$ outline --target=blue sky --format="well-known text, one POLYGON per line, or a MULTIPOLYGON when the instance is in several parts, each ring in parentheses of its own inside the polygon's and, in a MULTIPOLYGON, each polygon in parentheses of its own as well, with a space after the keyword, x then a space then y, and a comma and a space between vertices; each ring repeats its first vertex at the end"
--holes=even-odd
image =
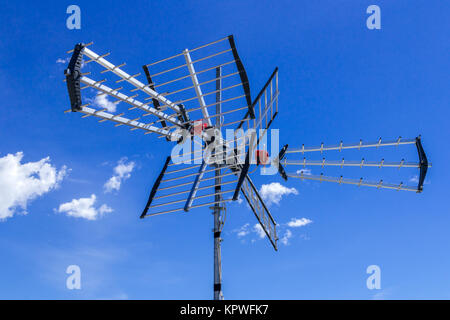
MULTIPOLYGON (((112 52, 113 61, 127 61, 127 70, 139 72, 141 65, 232 34, 248 74, 254 97, 275 66, 279 66, 280 88, 280 113, 273 126, 280 129, 280 141, 295 146, 329 143, 367 141, 422 135, 424 147, 432 164, 423 194, 290 180, 285 183, 277 176, 254 176, 257 185, 279 182, 298 193, 285 196, 270 208, 276 220, 293 233, 288 242, 275 253, 266 239, 259 240, 252 227, 256 222, 252 213, 243 205, 230 204, 224 232, 223 253, 223 286, 226 299, 384 299, 450 298, 449 209, 447 200, 450 175, 448 163, 450 152, 445 144, 448 136, 449 66, 449 4, 444 1, 234 1, 138 1, 132 2, 78 1, 82 15, 81 30, 67 30, 66 9, 70 2, 30 1, 3 3, 0 18, 2 37, 0 44, 0 85, 2 96, 0 123, 0 158, 4 169, 17 162, 16 153, 23 152, 22 165, 51 157, 38 165, 47 175, 38 196, 26 202, 26 216, 20 207, 12 208, 14 215, 0 222, 0 298, 51 299, 210 299, 212 294, 212 216, 206 207, 186 214, 164 215, 143 220, 138 219, 150 189, 171 146, 153 136, 140 134, 62 112, 70 107, 65 85, 62 81, 65 65, 57 63, 75 43, 94 41, 97 52, 112 52), (95 208, 105 205, 104 215, 93 220, 68 216, 56 209, 74 199, 88 198, 96 194, 95 208), (66 290, 66 267, 74 264, 81 266, 82 290, 66 290), (113 170, 121 162, 126 165, 133 163, 131 172, 122 174, 120 189, 105 193, 104 184, 114 176, 121 176, 113 170), (381 290, 367 290, 366 267, 377 264, 381 269, 381 290), (373 3, 381 7, 381 30, 368 30, 366 8, 373 3), (287 228, 288 221, 304 218, 313 222, 301 227, 287 228), (238 233, 248 223, 249 234, 238 238, 238 233)), ((33 194, 25 180, 14 195, 10 186, 18 187, 2 173, 3 200, 10 192, 17 203, 33 194)), ((413 146, 401 149, 397 156, 416 162, 417 155, 413 146)), ((405 172, 405 183, 416 174, 414 170, 405 172)), ((359 161, 360 153, 350 155, 359 161)), ((395 171, 392 182, 399 182, 395 171)))

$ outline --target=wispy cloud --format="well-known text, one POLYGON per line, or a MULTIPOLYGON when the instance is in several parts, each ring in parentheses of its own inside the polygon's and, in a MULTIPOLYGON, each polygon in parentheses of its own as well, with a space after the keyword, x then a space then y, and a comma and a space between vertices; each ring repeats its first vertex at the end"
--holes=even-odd
POLYGON ((298 218, 292 218, 290 222, 287 223, 287 226, 294 228, 299 227, 305 226, 306 225, 312 223, 312 220, 305 218, 296 219, 298 218))
POLYGON ((59 184, 66 175, 68 171, 64 165, 59 171, 51 165, 49 156, 36 162, 21 163, 23 156, 23 152, 19 152, 15 154, 8 154, 0 159, 0 220, 11 217, 21 209, 21 213, 25 215, 28 202, 58 187, 59 184))
POLYGON ((307 168, 303 169, 300 169, 295 172, 299 175, 303 173, 303 175, 310 175, 312 174, 310 169, 306 169, 307 168))
MULTIPOLYGON (((419 183, 419 176, 417 175, 415 175, 411 177, 408 181, 411 183, 415 183, 415 184, 419 183)), ((425 179, 424 184, 428 184, 426 185, 430 184, 430 180, 429 179, 425 179)))
POLYGON ((249 226, 251 224, 247 223, 246 224, 239 228, 234 230, 234 231, 237 235, 238 238, 240 238, 244 237, 250 233, 249 226))
POLYGON ((288 188, 284 186, 277 182, 272 182, 274 183, 267 184, 263 184, 260 190, 261 197, 266 201, 268 205, 272 204, 276 204, 278 205, 281 200, 283 196, 291 194, 297 195, 298 191, 294 188, 288 188))
POLYGON ((266 235, 262 227, 259 223, 256 224, 251 227, 249 223, 246 223, 240 227, 233 230, 232 229, 232 233, 235 233, 238 238, 242 239, 252 234, 256 235, 258 239, 263 239, 266 235))
POLYGON ((253 231, 258 235, 259 239, 264 239, 262 238, 266 237, 266 235, 263 228, 262 227, 259 223, 258 223, 253 226, 253 231))
POLYGON ((70 61, 70 57, 68 57, 64 59, 60 58, 59 57, 56 61, 56 63, 66 64, 67 63, 70 61))
POLYGON ((107 95, 107 94, 100 93, 96 95, 92 102, 93 105, 98 107, 102 109, 105 109, 110 112, 114 112, 116 111, 118 102, 114 102, 110 101, 107 95))
MULTIPOLYGON (((313 222, 312 220, 305 218, 293 218, 287 223, 277 224, 277 234, 284 234, 280 239, 281 244, 286 245, 290 245, 290 239, 294 237, 294 234, 290 228, 299 228, 307 225, 313 222)), ((238 238, 244 241, 250 237, 251 244, 266 237, 264 230, 260 224, 258 223, 254 225, 250 229, 250 225, 251 224, 247 223, 239 228, 233 230, 232 232, 236 234, 238 238)), ((307 241, 309 238, 301 234, 296 236, 307 241)))
POLYGON ((111 192, 114 190, 116 191, 120 190, 120 189, 122 182, 131 177, 131 173, 135 167, 135 163, 131 161, 129 162, 125 161, 128 159, 124 158, 121 158, 123 159, 120 159, 117 165, 114 169, 114 173, 112 177, 104 184, 104 189, 106 193, 111 192))
POLYGON ((90 197, 86 198, 74 199, 69 202, 61 204, 56 211, 59 213, 64 213, 68 216, 79 218, 83 218, 89 220, 96 220, 100 216, 113 211, 110 207, 104 204, 97 208, 94 205, 96 201, 96 195, 92 194, 90 197))
POLYGON ((289 240, 292 236, 292 233, 290 229, 287 229, 284 234, 282 238, 280 239, 281 243, 285 245, 289 245, 289 240))

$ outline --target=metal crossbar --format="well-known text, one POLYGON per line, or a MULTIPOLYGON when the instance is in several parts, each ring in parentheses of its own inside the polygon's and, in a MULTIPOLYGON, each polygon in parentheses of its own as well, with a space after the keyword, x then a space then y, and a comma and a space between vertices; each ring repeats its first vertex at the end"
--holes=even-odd
POLYGON ((99 55, 89 49, 85 47, 83 51, 83 54, 94 60, 96 62, 101 65, 106 69, 109 70, 118 76, 137 88, 154 98, 158 100, 162 103, 168 106, 178 113, 181 111, 178 106, 169 100, 159 94, 155 91, 151 89, 146 85, 127 73, 108 61, 103 58, 99 55))
POLYGON ((411 144, 415 144, 417 139, 402 139, 400 136, 396 141, 392 141, 382 142, 380 137, 379 142, 364 143, 361 139, 359 143, 349 144, 347 145, 342 142, 338 145, 330 146, 326 146, 322 143, 320 147, 306 147, 305 148, 303 144, 301 149, 288 150, 286 153, 295 153, 316 152, 320 152, 327 151, 336 150, 340 151, 350 149, 356 149, 376 147, 395 146, 411 144))
POLYGON ((375 187, 379 189, 383 188, 386 189, 402 190, 407 191, 412 191, 417 192, 417 188, 409 186, 403 185, 403 183, 396 184, 388 183, 384 183, 382 179, 378 182, 373 182, 363 181, 363 177, 358 180, 350 179, 344 179, 342 176, 338 178, 334 177, 328 177, 321 174, 320 176, 314 175, 306 175, 302 172, 300 175, 292 174, 287 174, 288 177, 297 178, 304 180, 310 180, 330 182, 342 184, 349 184, 358 186, 362 186, 375 187))
POLYGON ((378 162, 361 160, 362 161, 350 161, 342 159, 343 160, 325 160, 325 158, 322 160, 307 160, 304 157, 303 161, 291 162, 287 162, 287 160, 281 161, 281 163, 286 166, 291 165, 297 165, 305 167, 308 166, 322 166, 320 167, 329 166, 333 166, 344 167, 348 166, 353 167, 376 167, 383 168, 381 167, 408 168, 420 168, 420 163, 406 162, 403 160, 399 162, 386 162, 383 160, 378 162))

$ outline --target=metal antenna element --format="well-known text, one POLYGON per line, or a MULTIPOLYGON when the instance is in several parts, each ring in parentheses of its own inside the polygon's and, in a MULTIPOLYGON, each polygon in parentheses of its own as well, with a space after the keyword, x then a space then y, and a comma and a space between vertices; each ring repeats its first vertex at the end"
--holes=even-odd
POLYGON ((382 142, 381 137, 377 142, 365 143, 361 140, 355 144, 345 144, 341 141, 339 145, 329 146, 324 146, 322 142, 321 147, 305 147, 303 144, 300 149, 288 150, 286 145, 283 154, 278 158, 276 163, 282 176, 286 181, 288 177, 297 178, 304 180, 327 181, 342 184, 350 184, 360 186, 365 186, 389 189, 422 192, 426 174, 428 169, 431 165, 428 161, 422 146, 421 137, 419 136, 414 139, 402 139, 400 136, 397 140, 382 142), (417 187, 408 186, 400 182, 399 184, 387 183, 382 180, 378 182, 372 182, 366 181, 361 178, 359 180, 351 179, 344 179, 342 175, 338 178, 334 177, 325 177, 322 172, 320 175, 304 174, 303 170, 297 170, 296 173, 285 173, 284 166, 299 166, 300 168, 315 167, 341 167, 357 167, 361 168, 365 167, 388 168, 419 168, 419 176, 417 180, 417 187), (340 160, 327 160, 323 157, 322 160, 309 160, 305 157, 300 160, 289 161, 284 154, 293 154, 315 152, 337 151, 341 152, 349 149, 378 148, 392 146, 397 146, 410 145, 415 144, 417 149, 419 162, 407 162, 403 159, 398 162, 387 162, 383 159, 380 161, 367 161, 363 158, 359 161, 350 161, 343 158, 340 160))
MULTIPOLYGON (((215 197, 215 205, 213 206, 214 224, 213 234, 214 240, 214 300, 223 300, 222 286, 221 250, 221 233, 225 219, 224 218, 226 212, 225 203, 221 204, 222 197, 221 192, 222 191, 221 184, 221 168, 216 165, 215 176, 215 185, 214 189, 215 197)), ((221 79, 222 75, 222 67, 216 67, 216 103, 216 114, 221 114, 221 103, 222 97, 221 93, 222 83, 221 79)), ((222 117, 219 116, 216 120, 216 128, 220 131, 222 124, 222 117)))
POLYGON ((221 254, 221 237, 226 215, 226 203, 244 198, 274 249, 278 249, 277 224, 250 176, 262 165, 271 163, 285 180, 291 177, 307 180, 327 181, 345 184, 421 192, 429 164, 421 143, 420 137, 408 140, 400 138, 390 142, 379 141, 374 143, 341 144, 334 146, 304 147, 290 150, 286 144, 278 153, 269 157, 267 145, 267 134, 278 113, 278 67, 274 70, 253 101, 249 80, 232 35, 226 37, 192 49, 186 49, 174 55, 143 65, 143 74, 125 72, 126 63, 116 64, 109 61, 114 58, 108 53, 99 54, 90 49, 91 44, 75 44, 69 64, 64 73, 70 101, 70 108, 64 112, 82 114, 81 118, 99 118, 99 123, 112 122, 117 126, 163 138, 173 145, 171 155, 167 157, 151 189, 145 207, 139 218, 152 217, 175 212, 188 213, 197 208, 209 207, 213 214, 214 281, 213 296, 215 300, 223 300, 221 254), (420 169, 417 188, 396 184, 348 179, 306 174, 303 170, 307 167, 320 168, 368 167, 389 168, 416 168, 420 169), (406 145, 415 143, 419 156, 419 163, 378 161, 367 161, 329 160, 324 158, 320 160, 306 159, 305 153, 336 151, 406 145), (285 173, 286 166, 297 166, 302 170, 294 173, 285 173), (287 159, 292 154, 293 160, 287 159))

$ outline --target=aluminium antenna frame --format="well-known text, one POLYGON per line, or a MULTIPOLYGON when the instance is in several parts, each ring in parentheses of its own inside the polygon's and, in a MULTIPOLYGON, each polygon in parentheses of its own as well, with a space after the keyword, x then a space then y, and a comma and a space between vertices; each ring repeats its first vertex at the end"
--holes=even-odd
MULTIPOLYGON (((275 249, 277 238, 275 229, 276 224, 253 183, 247 175, 248 169, 239 162, 236 149, 232 146, 243 139, 236 137, 227 141, 216 134, 218 130, 239 124, 238 128, 249 129, 263 129, 265 134, 278 112, 278 71, 277 67, 269 80, 253 102, 251 98, 249 81, 245 69, 237 51, 233 36, 224 38, 190 50, 186 49, 181 53, 143 66, 146 84, 139 80, 140 73, 127 73, 123 68, 125 63, 116 65, 105 59, 110 53, 100 55, 88 48, 91 44, 77 44, 73 50, 67 51, 73 55, 65 72, 71 107, 64 112, 78 112, 84 114, 82 118, 93 117, 101 118, 99 122, 113 121, 118 126, 128 126, 132 130, 144 131, 146 135, 152 133, 181 145, 185 136, 183 130, 191 133, 196 130, 196 121, 203 121, 206 127, 197 138, 201 140, 201 153, 209 148, 211 143, 216 139, 211 158, 224 160, 224 164, 211 165, 206 157, 201 164, 175 170, 167 170, 174 164, 172 156, 167 157, 163 167, 150 192, 149 198, 140 218, 183 210, 187 212, 191 209, 212 205, 214 216, 214 299, 223 299, 221 284, 220 233, 224 222, 225 204, 233 199, 224 195, 234 192, 238 177, 246 179, 241 191, 275 249), (116 82, 122 85, 119 89, 105 83, 111 79, 94 80, 87 76, 93 72, 82 72, 81 68, 91 62, 104 68, 99 74, 120 77, 116 82), (114 98, 114 105, 129 104, 128 112, 115 112, 115 108, 99 107, 96 103, 97 97, 102 96, 114 98), (194 57, 198 52, 227 41, 229 48, 208 52, 199 57, 194 57), (150 209, 184 202, 184 207, 148 214, 150 209), (82 91, 89 88, 96 90, 98 94, 83 104, 82 91), (154 69, 160 64, 172 63, 175 59, 183 59, 177 66, 167 66, 163 71, 154 69), (182 196, 183 199, 169 201, 170 196, 182 196), (214 197, 212 201, 193 203, 210 197, 214 197), (230 58, 217 61, 227 53, 231 54, 230 58), (173 185, 186 178, 195 180, 173 185), (189 190, 178 191, 180 187, 190 186, 189 190), (214 193, 203 194, 212 186, 214 193), (142 112, 131 117, 125 113, 142 112), (195 95, 191 96, 182 95, 193 91, 195 95), (156 120, 146 120, 148 116, 156 117, 156 120), (183 82, 183 89, 174 86, 183 82), (215 114, 211 114, 211 107, 216 107, 215 114), (214 89, 207 90, 208 85, 215 85, 214 89), (216 61, 208 65, 200 65, 209 61, 216 61), (187 74, 175 74, 187 69, 187 74), (214 181, 213 185, 206 185, 206 181, 214 181), (170 194, 159 195, 162 190, 170 194), (239 174, 245 168, 246 175, 239 174), (231 81, 238 76, 239 82, 231 81), (159 186, 167 183, 172 184, 164 187, 159 186), (256 116, 256 109, 259 105, 259 112, 256 116), (153 204, 156 200, 164 203, 153 204), (83 61, 83 57, 87 57, 89 61, 83 61), (266 90, 270 87, 270 97, 266 90), (128 92, 123 88, 128 85, 128 92), (187 173, 180 177, 180 172, 187 173), (211 72, 216 73, 212 79, 211 72), (244 101, 238 105, 239 99, 244 101), (197 172, 191 173, 191 168, 197 172)), ((250 147, 243 137, 244 149, 250 147)))
MULTIPOLYGON (((105 59, 110 53, 99 55, 88 48, 91 44, 77 44, 73 50, 67 52, 73 54, 64 75, 72 108, 64 112, 80 112, 83 118, 99 118, 100 123, 109 122, 148 134, 152 133, 175 143, 175 147, 184 147, 187 136, 194 136, 187 144, 197 146, 195 150, 184 154, 194 157, 194 164, 182 164, 183 158, 179 154, 168 156, 151 190, 141 218, 176 212, 188 212, 192 209, 211 206, 214 216, 214 299, 223 299, 220 251, 221 231, 223 227, 226 203, 238 200, 243 195, 274 249, 277 250, 277 225, 262 197, 250 176, 260 164, 259 158, 255 164, 254 153, 278 114, 278 68, 276 68, 253 101, 251 97, 250 86, 246 71, 237 51, 233 36, 229 36, 189 50, 186 49, 175 55, 143 66, 145 82, 138 80, 140 73, 129 74, 123 70, 125 63, 116 65, 105 59), (228 127, 234 127, 238 130, 259 130, 263 133, 257 139, 235 136, 224 140, 220 131, 228 127), (87 76, 96 71, 82 73, 81 69, 92 62, 104 69, 99 73, 111 79, 93 80, 87 76), (97 91, 97 95, 88 99, 84 105, 82 95, 86 90, 97 91), (114 88, 105 82, 115 80, 110 77, 119 77, 114 83, 120 83, 121 87, 114 88), (99 97, 116 99, 111 103, 99 103, 99 97), (119 105, 130 106, 123 112, 115 112, 119 105), (164 211, 152 212, 162 207, 166 207, 164 211)), ((290 177, 308 180, 327 181, 346 184, 422 192, 427 170, 431 165, 427 159, 419 136, 415 139, 373 143, 348 145, 326 146, 288 150, 288 145, 284 146, 278 154, 271 156, 271 162, 285 181, 290 177), (317 167, 377 167, 420 168, 417 188, 380 182, 376 183, 333 177, 305 175, 302 170, 299 174, 286 173, 284 166, 317 167), (381 147, 406 144, 416 144, 420 163, 398 162, 379 162, 336 160, 286 160, 289 154, 381 147)))

